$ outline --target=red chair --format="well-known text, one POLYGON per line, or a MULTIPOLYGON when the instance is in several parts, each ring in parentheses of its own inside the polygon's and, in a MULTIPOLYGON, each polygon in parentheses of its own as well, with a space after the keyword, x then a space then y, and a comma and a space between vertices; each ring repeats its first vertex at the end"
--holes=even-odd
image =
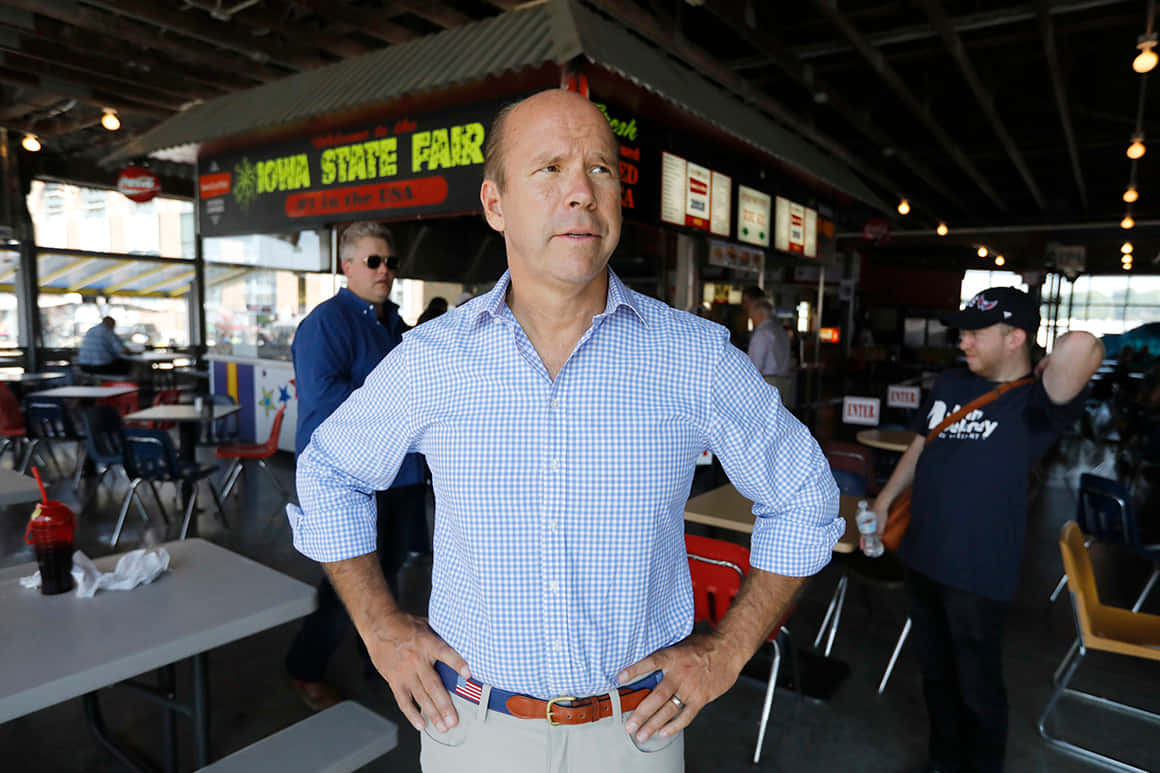
POLYGON ((265 462, 278 451, 278 442, 286 408, 284 403, 276 413, 268 439, 262 444, 231 444, 218 447, 215 454, 217 458, 232 460, 226 475, 222 493, 222 500, 228 497, 244 468, 242 463, 246 460, 254 460, 267 473, 285 499, 289 501, 291 497, 265 462))
MULTIPOLYGON (((153 406, 164 405, 176 405, 180 402, 181 392, 179 389, 160 389, 154 394, 153 406)), ((130 423, 134 425, 144 426, 148 428, 164 430, 169 430, 176 426, 176 423, 171 421, 154 421, 150 422, 130 423)))
POLYGON ((11 447, 15 459, 13 468, 20 468, 20 449, 24 444, 27 438, 25 419, 19 402, 11 390, 4 383, 0 382, 0 457, 11 447))
POLYGON ((880 487, 877 482, 873 454, 870 449, 858 444, 838 441, 829 441, 821 445, 822 450, 833 470, 842 470, 860 475, 866 482, 867 489, 866 493, 871 496, 876 495, 880 487))
POLYGON ((132 387, 135 391, 116 396, 98 399, 96 403, 100 405, 108 405, 114 407, 122 417, 139 410, 140 404, 140 397, 137 383, 128 381, 103 381, 100 386, 109 387, 132 387))
MULTIPOLYGON (((711 538, 685 534, 686 545, 693 590, 695 621, 706 621, 715 627, 721 621, 740 589, 743 579, 749 570, 749 551, 743 546, 711 538)), ((790 643, 790 634, 785 624, 793 610, 792 606, 783 618, 774 625, 767 640, 772 646, 773 654, 770 674, 766 689, 753 763, 758 764, 762 748, 781 660, 781 642, 790 643)))

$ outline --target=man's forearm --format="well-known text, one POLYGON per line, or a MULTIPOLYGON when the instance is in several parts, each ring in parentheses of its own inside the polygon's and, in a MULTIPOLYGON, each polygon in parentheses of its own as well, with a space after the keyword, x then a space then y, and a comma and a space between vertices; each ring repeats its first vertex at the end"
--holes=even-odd
POLYGON ((876 498, 874 503, 876 512, 880 510, 885 511, 899 494, 913 484, 917 463, 925 444, 925 438, 919 436, 912 442, 898 462, 887 483, 876 498))
POLYGON ((766 639, 772 628, 785 616, 804 582, 804 578, 787 576, 751 568, 729 610, 718 626, 717 633, 725 640, 735 644, 740 658, 736 665, 739 671, 766 639))
POLYGON ((359 557, 322 564, 333 586, 345 605, 358 631, 365 639, 376 623, 380 624, 398 611, 398 607, 387 585, 377 554, 373 552, 359 557))

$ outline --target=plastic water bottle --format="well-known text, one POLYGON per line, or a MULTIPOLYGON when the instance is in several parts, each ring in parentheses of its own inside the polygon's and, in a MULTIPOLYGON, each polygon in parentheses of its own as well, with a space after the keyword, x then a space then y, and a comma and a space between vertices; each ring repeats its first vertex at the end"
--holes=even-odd
POLYGON ((880 557, 884 551, 884 546, 877 534, 877 514, 869 508, 867 501, 861 500, 858 504, 858 510, 856 516, 856 523, 859 533, 863 536, 864 552, 868 557, 880 557))

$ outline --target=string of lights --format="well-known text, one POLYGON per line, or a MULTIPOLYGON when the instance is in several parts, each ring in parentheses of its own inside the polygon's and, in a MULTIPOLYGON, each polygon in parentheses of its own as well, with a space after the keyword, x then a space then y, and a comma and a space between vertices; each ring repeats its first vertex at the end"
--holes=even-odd
MULTIPOLYGON (((1132 69, 1140 75, 1139 94, 1135 126, 1126 155, 1130 159, 1129 180, 1121 199, 1128 205, 1119 227, 1127 231, 1134 228, 1133 204, 1139 199, 1137 172, 1138 162, 1147 152, 1143 123, 1148 75, 1156 66, 1160 58, 1154 50, 1157 44, 1157 35, 1154 29, 1155 11, 1155 0, 1148 0, 1145 33, 1139 37, 1137 45, 1139 51, 1132 63, 1132 69)), ((1123 270, 1131 272, 1133 264, 1133 244, 1126 240, 1121 246, 1121 265, 1123 270)))

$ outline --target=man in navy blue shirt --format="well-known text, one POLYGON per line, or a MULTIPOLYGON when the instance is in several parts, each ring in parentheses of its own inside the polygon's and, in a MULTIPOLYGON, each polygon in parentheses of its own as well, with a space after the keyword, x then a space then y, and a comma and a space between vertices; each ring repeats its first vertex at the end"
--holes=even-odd
POLYGON ((921 432, 905 453, 873 506, 881 528, 893 499, 913 484, 911 520, 898 552, 907 569, 906 583, 929 720, 929 771, 1002 771, 1007 731, 1007 698, 1003 680, 1001 638, 1005 617, 1018 583, 1026 526, 1027 487, 1031 469, 1082 409, 1081 393, 1103 358, 1103 345, 1089 333, 1074 330, 1056 339, 1052 353, 1034 370, 1038 378, 1029 385, 1015 388, 951 425, 927 448, 924 436, 951 413, 1002 384, 1032 375, 1030 352, 1041 319, 1033 299, 1017 289, 998 286, 978 293, 963 310, 944 317, 944 323, 961 331, 960 346, 968 366, 943 373, 937 380, 922 415, 921 432))
MULTIPOLYGON (((339 257, 348 286, 315 308, 298 327, 292 346, 299 409, 295 453, 301 455, 316 428, 356 390, 387 353, 399 344, 407 327, 389 298, 398 265, 389 231, 377 222, 356 222, 347 227, 340 238, 339 257)), ((338 702, 338 693, 323 680, 326 663, 351 625, 348 614, 325 576, 318 588, 319 608, 306 618, 286 657, 286 667, 301 698, 311 708, 318 711, 338 702)), ((395 578, 408 553, 427 551, 424 475, 422 457, 413 453, 407 457, 388 491, 378 492, 378 555, 392 591, 396 591, 395 578)))

